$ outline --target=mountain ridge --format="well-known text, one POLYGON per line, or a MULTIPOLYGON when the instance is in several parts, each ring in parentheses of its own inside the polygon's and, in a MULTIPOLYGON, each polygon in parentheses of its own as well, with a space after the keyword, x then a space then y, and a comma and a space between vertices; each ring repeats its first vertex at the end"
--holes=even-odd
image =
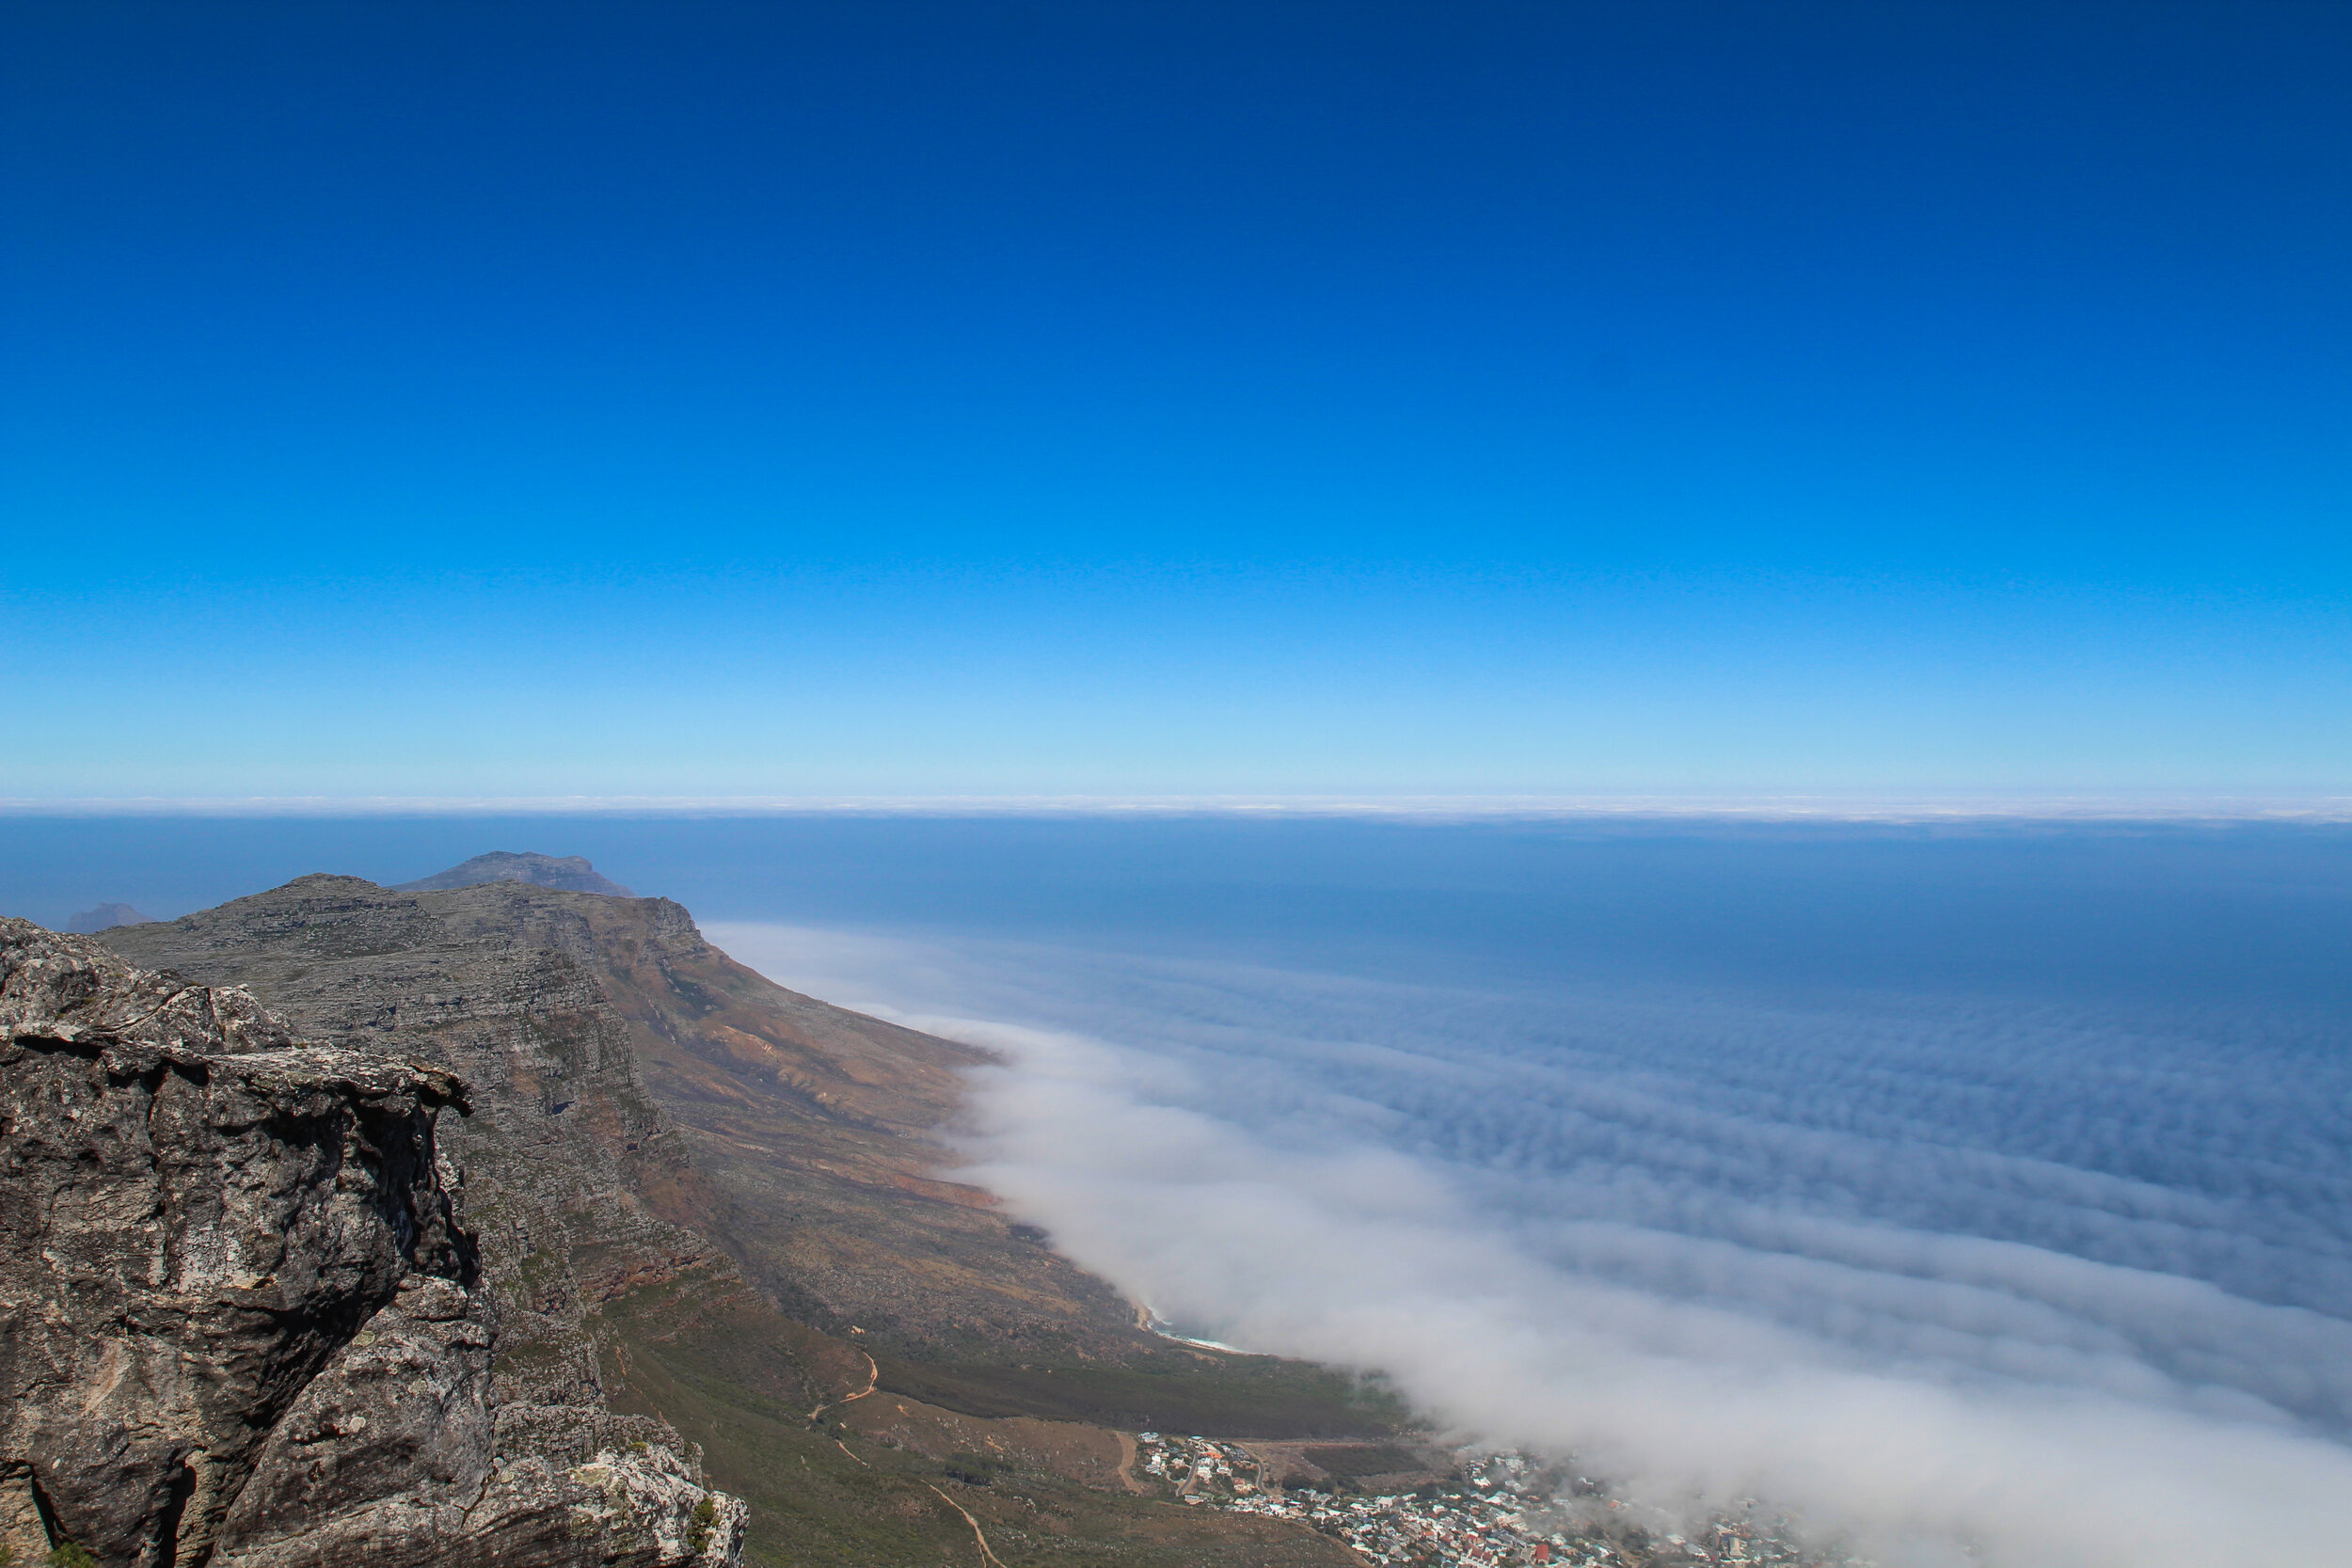
POLYGON ((460 1212, 484 1236, 484 1272, 509 1329, 491 1376, 510 1447, 533 1443, 587 1465, 596 1424, 643 1418, 707 1464, 712 1483, 751 1502, 743 1550, 755 1561, 932 1562, 984 1527, 996 1550, 1074 1563, 1323 1563, 1345 1560, 1336 1546, 1288 1526, 1149 1501, 1121 1476, 1136 1427, 1344 1439, 1392 1433, 1402 1412, 1326 1369, 1176 1345, 1139 1327, 1134 1307, 1015 1224, 992 1196, 956 1180, 935 1130, 954 1113, 964 1073, 989 1054, 785 990, 711 946, 677 904, 501 880, 414 893, 322 874, 186 917, 104 934, 135 961, 215 984, 241 983, 303 1030, 348 1048, 415 1058, 475 1081, 476 1112, 446 1135, 460 1212))

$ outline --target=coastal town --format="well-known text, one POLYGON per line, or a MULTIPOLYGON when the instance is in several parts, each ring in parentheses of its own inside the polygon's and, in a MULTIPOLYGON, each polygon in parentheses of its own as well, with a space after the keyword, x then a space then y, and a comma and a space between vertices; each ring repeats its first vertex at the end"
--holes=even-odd
MULTIPOLYGON (((1800 1546, 1787 1522, 1751 1509, 1691 1524, 1615 1495, 1603 1483, 1517 1452, 1478 1450, 1425 1456, 1419 1471, 1393 1468, 1366 1478, 1390 1489, 1366 1492, 1349 1480, 1346 1448, 1308 1449, 1292 1457, 1275 1447, 1142 1432, 1137 1437, 1136 1479, 1188 1505, 1291 1520, 1345 1544, 1366 1561, 1398 1568, 1503 1568, 1534 1563, 1577 1568, 1675 1568, 1684 1564, 1802 1568, 1872 1568, 1865 1560, 1800 1546), (1307 1455, 1322 1464, 1288 1468, 1284 1460, 1307 1455)), ((1390 1449, 1394 1461, 1415 1457, 1390 1449)))

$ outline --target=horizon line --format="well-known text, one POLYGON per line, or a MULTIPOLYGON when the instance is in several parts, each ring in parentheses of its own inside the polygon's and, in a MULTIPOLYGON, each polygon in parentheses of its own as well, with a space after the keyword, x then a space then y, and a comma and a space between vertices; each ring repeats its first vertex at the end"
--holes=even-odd
POLYGON ((1986 789, 1970 791, 1547 794, 839 795, 781 796, 373 796, 0 798, 0 817, 273 817, 304 818, 561 816, 1280 817, 1441 821, 1692 820, 1887 823, 2035 821, 2081 822, 2352 822, 2352 793, 2037 791, 1986 789))

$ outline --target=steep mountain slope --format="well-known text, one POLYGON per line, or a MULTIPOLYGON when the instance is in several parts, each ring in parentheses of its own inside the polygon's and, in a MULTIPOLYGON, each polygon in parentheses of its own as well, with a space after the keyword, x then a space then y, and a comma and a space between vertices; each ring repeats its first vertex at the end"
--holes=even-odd
POLYGON ((548 1422, 510 1422, 490 1368, 501 1317, 443 1172, 438 1112, 467 1101, 454 1074, 382 1053, 304 1043, 242 991, 210 990, 135 969, 96 942, 0 920, 0 1544, 27 1563, 70 1539, 111 1564, 285 1568, 357 1554, 387 1565, 671 1565, 731 1560, 739 1541, 740 1505, 698 1484, 666 1425, 584 1401, 568 1410, 570 1447, 543 1441, 548 1422))
POLYGON ((593 972, 624 1021, 648 1093, 686 1133, 702 1183, 669 1193, 672 1216, 724 1238, 771 1295, 814 1324, 841 1332, 856 1326, 873 1346, 914 1354, 996 1350, 1015 1358, 1159 1353, 1165 1344, 1136 1330, 1133 1307, 1010 1224, 985 1193, 938 1177, 948 1154, 931 1133, 955 1112, 961 1070, 988 1059, 980 1050, 914 1032, 785 990, 707 943, 683 908, 666 899, 615 900, 498 884, 421 899, 454 933, 567 953, 593 972))
POLYGON ((971 1550, 977 1528, 995 1544, 1073 1562, 1333 1562, 1337 1547, 1290 1529, 1142 1501, 1114 1481, 1119 1442, 1098 1423, 1295 1435, 1385 1432, 1397 1414, 1324 1370, 1174 1346, 1136 1327, 1132 1307, 1002 1215, 986 1195, 941 1177, 932 1129, 954 1110, 959 1073, 983 1053, 787 992, 709 946, 679 906, 503 881, 407 895, 347 878, 313 877, 182 920, 107 933, 136 958, 213 982, 236 981, 337 1042, 442 1063, 476 1085, 476 1115, 444 1140, 463 1172, 462 1211, 483 1234, 484 1276, 521 1326, 493 1374, 517 1425, 587 1399, 660 1418, 705 1445, 713 1479, 755 1503, 748 1555, 771 1561, 904 1562, 971 1550))

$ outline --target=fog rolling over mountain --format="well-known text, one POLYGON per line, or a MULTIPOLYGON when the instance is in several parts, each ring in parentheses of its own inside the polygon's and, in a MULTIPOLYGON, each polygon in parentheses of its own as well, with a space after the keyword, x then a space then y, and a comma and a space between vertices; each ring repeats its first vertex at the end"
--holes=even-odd
MULTIPOLYGON (((1491 839, 1432 829, 1403 849, 1283 879, 1259 861, 1109 860, 1106 937, 1047 911, 1019 939, 907 921, 714 927, 714 939, 788 985, 1005 1051, 1014 1065, 982 1072, 966 1151, 972 1171, 1073 1256, 1190 1330, 1253 1348, 1387 1369, 1421 1406, 1467 1433, 1578 1453, 1654 1502, 1760 1496, 1895 1562, 2160 1567, 2332 1560, 2352 1468, 2352 1084, 2341 992, 2347 901, 2341 834, 2264 846, 2251 837, 1991 832, 1963 844, 1536 846, 1537 872, 1498 883, 1491 839), (1224 879, 1229 897, 1154 897, 1224 879), (1516 950, 1489 939, 1517 911, 1516 950)), ((1050 863, 1007 904, 1052 904, 1050 863)))

